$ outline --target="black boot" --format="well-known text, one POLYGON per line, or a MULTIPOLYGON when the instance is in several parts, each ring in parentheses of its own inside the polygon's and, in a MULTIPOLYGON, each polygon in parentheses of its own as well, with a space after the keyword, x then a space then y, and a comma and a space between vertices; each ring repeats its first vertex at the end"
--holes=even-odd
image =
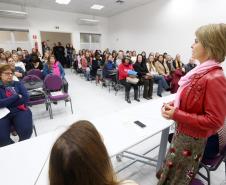
POLYGON ((126 91, 125 94, 125 100, 129 103, 131 103, 130 96, 130 95, 129 91, 126 91))
POLYGON ((138 98, 138 90, 134 90, 134 100, 138 101, 139 103, 140 101, 138 98))

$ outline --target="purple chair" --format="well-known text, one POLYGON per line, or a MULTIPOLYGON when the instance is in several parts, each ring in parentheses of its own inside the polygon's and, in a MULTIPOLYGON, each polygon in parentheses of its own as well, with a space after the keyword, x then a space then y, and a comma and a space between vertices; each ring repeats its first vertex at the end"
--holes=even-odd
POLYGON ((217 169, 223 161, 225 164, 225 177, 226 175, 226 145, 223 150, 222 150, 220 154, 213 159, 207 159, 203 158, 200 164, 200 167, 202 167, 206 170, 207 174, 207 177, 204 175, 199 171, 198 174, 209 183, 207 184, 210 185, 210 171, 214 171, 217 170, 217 169))
POLYGON ((204 185, 204 183, 199 179, 194 178, 190 184, 191 185, 204 185))
MULTIPOLYGON (((63 92, 62 89, 62 85, 63 83, 61 77, 58 76, 53 74, 50 74, 46 76, 44 80, 44 86, 46 93, 47 91, 48 98, 50 102, 50 107, 51 105, 51 103, 61 101, 65 101, 65 107, 67 102, 70 102, 71 110, 71 111, 73 115, 73 110, 71 98, 68 93, 63 92), (54 91, 55 92, 58 91, 61 93, 57 95, 53 95, 54 91)), ((53 114, 51 114, 51 119, 53 118, 53 114)))
POLYGON ((43 92, 43 84, 42 80, 38 77, 34 75, 27 75, 29 76, 25 76, 22 81, 25 87, 28 91, 30 97, 28 102, 28 106, 32 106, 41 104, 45 104, 46 108, 49 112, 50 117, 51 119, 52 112, 51 105, 47 95, 46 94, 44 90, 43 92))
POLYGON ((29 70, 27 73, 27 75, 33 75, 37 76, 41 79, 43 79, 43 75, 41 71, 42 70, 36 69, 31 69, 33 70, 29 70))

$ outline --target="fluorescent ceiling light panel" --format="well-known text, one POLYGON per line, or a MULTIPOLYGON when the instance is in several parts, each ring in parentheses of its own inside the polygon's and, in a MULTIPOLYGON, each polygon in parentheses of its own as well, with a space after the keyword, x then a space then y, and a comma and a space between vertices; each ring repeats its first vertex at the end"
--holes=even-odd
POLYGON ((91 6, 91 9, 100 10, 105 7, 102 5, 93 4, 95 5, 91 6))
POLYGON ((84 21, 96 23, 100 21, 99 20, 91 19, 82 18, 81 20, 80 18, 80 21, 84 21))
POLYGON ((65 5, 69 4, 71 0, 56 0, 56 3, 61 4, 65 4, 65 5))
POLYGON ((12 14, 25 15, 27 15, 29 13, 20 11, 6 10, 0 10, 0 12, 2 12, 12 14))

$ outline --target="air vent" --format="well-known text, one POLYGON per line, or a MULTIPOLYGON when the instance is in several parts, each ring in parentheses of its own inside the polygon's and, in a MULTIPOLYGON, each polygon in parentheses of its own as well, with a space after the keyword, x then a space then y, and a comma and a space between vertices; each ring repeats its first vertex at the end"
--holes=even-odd
POLYGON ((78 19, 78 24, 81 25, 86 25, 93 26, 98 25, 98 24, 100 21, 96 19, 89 19, 85 18, 82 18, 78 19))
POLYGON ((27 16, 27 12, 20 11, 8 10, 0 10, 0 17, 4 17, 15 18, 25 19, 27 16))
POLYGON ((116 0, 116 3, 121 4, 122 4, 126 1, 122 0, 116 0))

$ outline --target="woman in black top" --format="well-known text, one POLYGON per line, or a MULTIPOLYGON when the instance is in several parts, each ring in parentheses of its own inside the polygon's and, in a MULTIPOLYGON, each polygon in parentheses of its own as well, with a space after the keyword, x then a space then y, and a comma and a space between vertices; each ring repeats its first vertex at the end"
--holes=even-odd
POLYGON ((143 98, 148 99, 146 100, 152 99, 153 87, 153 79, 151 75, 152 74, 149 74, 146 64, 145 60, 144 62, 143 59, 143 58, 141 54, 139 54, 138 56, 137 54, 137 59, 135 64, 133 65, 134 69, 138 74, 139 80, 140 78, 140 83, 144 85, 143 98))
POLYGON ((36 69, 43 70, 43 65, 41 61, 37 55, 33 54, 32 56, 31 54, 31 58, 29 63, 26 63, 28 64, 24 67, 26 67, 26 71, 33 70, 31 69, 36 69))

